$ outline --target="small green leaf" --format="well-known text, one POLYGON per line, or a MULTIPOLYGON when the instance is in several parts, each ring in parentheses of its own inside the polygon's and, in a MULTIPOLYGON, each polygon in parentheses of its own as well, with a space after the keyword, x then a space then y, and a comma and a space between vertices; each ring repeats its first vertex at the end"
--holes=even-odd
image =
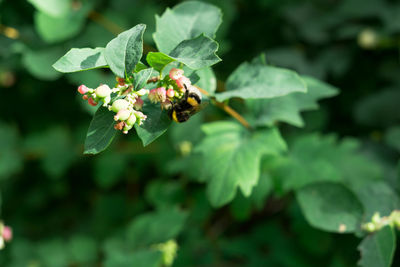
POLYGON ((142 56, 143 50, 143 35, 146 27, 147 26, 143 24, 139 24, 129 30, 125 31, 121 33, 107 44, 104 54, 107 62, 111 69, 117 76, 121 77, 125 77, 125 72, 127 75, 131 75, 139 61, 142 56))
POLYGON ((144 146, 146 146, 162 135, 168 128, 171 122, 170 118, 165 111, 161 110, 160 106, 151 103, 145 100, 143 107, 143 113, 147 115, 147 119, 142 123, 144 124, 140 125, 135 124, 136 131, 144 146))
POLYGON ((97 48, 93 49, 89 48, 85 48, 79 49, 73 48, 62 57, 55 63, 53 64, 53 68, 60 72, 64 73, 68 73, 99 68, 107 67, 107 62, 106 62, 103 54, 104 48, 97 48))
POLYGON ((108 147, 113 139, 115 135, 116 131, 114 128, 114 124, 113 113, 104 107, 100 107, 96 112, 90 124, 86 138, 85 145, 84 154, 96 154, 102 151, 108 147))
POLYGON ((187 217, 186 213, 176 208, 168 208, 168 209, 151 212, 141 215, 134 219, 128 227, 126 234, 129 244, 134 247, 140 246, 144 246, 164 242, 174 238, 179 234, 182 229, 187 217))
POLYGON ((161 52, 149 52, 147 55, 146 59, 148 64, 156 70, 161 73, 165 66, 174 61, 176 60, 167 55, 161 52))
POLYGON ((217 30, 222 21, 222 14, 219 8, 207 3, 195 1, 190 1, 179 4, 172 9, 166 10, 161 17, 156 16, 156 31, 153 36, 154 39, 159 51, 168 54, 182 42, 182 41, 194 38, 203 33, 210 38, 214 38, 217 30))
POLYGON ((146 69, 145 69, 133 74, 134 80, 134 90, 139 90, 143 88, 144 88, 147 83, 153 72, 153 68, 148 68, 146 69))
POLYGON ((361 254, 361 258, 358 264, 363 267, 391 267, 396 247, 396 236, 392 227, 386 226, 377 232, 370 235, 363 239, 358 248, 361 254))
POLYGON ((168 54, 176 60, 183 63, 190 68, 195 70, 211 66, 221 61, 221 60, 216 54, 218 47, 218 43, 210 38, 203 34, 192 39, 183 41, 168 54))
POLYGON ((358 229, 363 213, 362 207, 359 201, 351 191, 341 184, 329 182, 319 182, 304 187, 296 191, 296 196, 306 220, 314 227, 325 231, 341 233, 351 233, 358 229))
POLYGON ((216 122, 203 125, 202 129, 207 135, 195 150, 203 154, 203 167, 205 179, 208 181, 208 195, 212 205, 218 207, 230 202, 234 198, 238 186, 242 191, 245 197, 249 197, 254 186, 257 185, 260 174, 260 160, 263 155, 274 155, 282 152, 287 148, 277 129, 267 129, 261 130, 251 133, 238 124, 233 122, 216 122))
POLYGON ((273 98, 287 95, 296 92, 307 92, 306 84, 297 73, 289 70, 270 66, 265 66, 257 64, 252 64, 245 62, 238 67, 229 77, 226 84, 227 91, 216 94, 216 100, 221 101, 234 97, 239 97, 245 99, 250 99, 273 98))

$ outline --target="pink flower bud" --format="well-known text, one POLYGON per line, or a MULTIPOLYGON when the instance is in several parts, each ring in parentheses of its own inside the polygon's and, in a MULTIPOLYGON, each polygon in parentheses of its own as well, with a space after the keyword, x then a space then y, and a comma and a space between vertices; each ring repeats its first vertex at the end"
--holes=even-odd
POLYGON ((169 75, 169 76, 171 79, 176 81, 177 80, 181 77, 182 77, 184 73, 185 72, 181 69, 174 68, 170 70, 169 75))
POLYGON ((121 120, 119 121, 124 121, 128 119, 131 114, 132 113, 128 110, 126 109, 123 109, 119 110, 117 114, 114 116, 114 120, 116 121, 121 120))
POLYGON ((12 231, 11 227, 7 226, 4 226, 2 234, 2 238, 3 237, 5 241, 10 241, 12 238, 12 231))
POLYGON ((134 115, 136 116, 138 124, 140 125, 142 124, 145 119, 146 121, 147 116, 146 115, 139 111, 134 111, 134 115))
POLYGON ((91 96, 88 100, 88 103, 93 106, 97 106, 98 103, 94 101, 94 100, 91 96))
POLYGON ((166 93, 169 98, 173 98, 175 94, 175 91, 171 88, 167 90, 167 93, 166 93))
POLYGON ((89 96, 88 98, 88 95, 83 95, 82 98, 84 100, 88 100, 89 96))
POLYGON ((160 102, 164 102, 166 99, 166 91, 165 87, 158 87, 160 88, 152 89, 150 92, 148 96, 150 101, 154 103, 160 102))
POLYGON ((80 85, 78 88, 78 91, 79 93, 84 95, 85 94, 89 91, 89 88, 84 85, 80 85))
POLYGON ((137 96, 136 101, 133 105, 133 107, 137 110, 141 110, 143 106, 144 102, 143 101, 139 96, 138 98, 137 96))
POLYGON ((191 81, 187 77, 183 76, 181 77, 177 80, 176 81, 178 87, 182 89, 185 89, 185 85, 186 87, 186 88, 190 86, 191 85, 191 81))

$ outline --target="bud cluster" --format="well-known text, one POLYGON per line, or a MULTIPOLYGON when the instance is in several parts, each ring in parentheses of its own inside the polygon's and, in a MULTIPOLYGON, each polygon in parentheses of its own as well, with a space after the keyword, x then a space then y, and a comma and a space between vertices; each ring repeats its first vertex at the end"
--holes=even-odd
POLYGON ((117 85, 112 89, 107 85, 100 85, 95 89, 89 88, 84 85, 78 86, 78 92, 83 95, 83 99, 88 101, 89 105, 96 106, 99 102, 103 102, 103 106, 116 113, 114 117, 116 123, 114 126, 115 129, 123 131, 126 135, 130 129, 132 129, 135 123, 141 125, 146 118, 146 116, 141 111, 143 104, 142 96, 146 95, 149 91, 146 89, 141 89, 137 91, 133 91, 133 86, 131 83, 127 82, 123 78, 117 77, 117 85))
POLYGON ((381 217, 379 213, 377 211, 372 217, 371 222, 368 222, 362 225, 362 229, 370 233, 375 232, 379 230, 387 225, 389 225, 392 227, 396 227, 399 231, 400 229, 400 210, 394 210, 389 216, 385 216, 381 217))
POLYGON ((148 82, 157 83, 157 88, 151 90, 143 89, 134 91, 132 82, 119 77, 116 78, 117 84, 111 89, 108 85, 102 84, 94 89, 81 84, 78 88, 78 92, 83 95, 82 98, 88 101, 88 105, 97 106, 101 101, 103 106, 116 113, 114 117, 115 123, 114 128, 121 131, 126 134, 132 129, 135 124, 141 125, 147 116, 141 112, 143 104, 143 96, 148 95, 148 99, 153 103, 160 103, 162 109, 170 109, 174 101, 183 97, 187 89, 192 86, 190 79, 185 76, 182 69, 173 68, 161 81, 158 77, 151 78, 148 82))
POLYGON ((0 249, 3 249, 5 246, 5 242, 10 242, 12 239, 12 231, 11 227, 4 225, 4 223, 0 221, 0 249))

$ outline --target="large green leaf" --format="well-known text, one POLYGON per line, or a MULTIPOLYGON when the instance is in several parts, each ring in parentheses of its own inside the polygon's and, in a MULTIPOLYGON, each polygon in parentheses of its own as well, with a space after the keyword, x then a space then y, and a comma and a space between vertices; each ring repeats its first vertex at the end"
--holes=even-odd
POLYGON ((251 193, 253 188, 258 182, 260 174, 260 161, 262 156, 268 154, 278 154, 285 150, 286 146, 277 129, 269 129, 261 130, 251 133, 238 124, 233 122, 217 122, 204 125, 202 128, 206 136, 196 149, 203 154, 203 167, 205 179, 208 181, 208 196, 213 206, 221 206, 234 199, 238 186, 247 198, 251 193))
POLYGON ((222 21, 222 15, 220 10, 214 6, 206 3, 194 1, 188 1, 175 6, 172 10, 167 8, 161 17, 156 16, 156 31, 153 36, 159 51, 168 54, 180 43, 185 40, 192 39, 203 33, 210 38, 214 38, 217 30, 222 21))
POLYGON ((42 12, 36 12, 34 18, 35 22, 35 26, 37 31, 43 40, 49 43, 54 43, 68 39, 78 34, 84 25, 86 13, 85 10, 80 10, 75 12, 71 12, 64 16, 60 17, 54 17, 42 12))
POLYGON ((269 99, 247 99, 246 104, 251 113, 250 117, 256 126, 270 126, 278 121, 282 121, 300 127, 304 126, 304 122, 300 115, 301 110, 302 111, 317 109, 318 107, 317 101, 320 99, 334 96, 338 93, 338 89, 325 83, 311 77, 305 76, 300 77, 304 80, 307 86, 307 93, 302 93, 298 92, 275 98, 269 99))
POLYGON ((180 43, 170 52, 170 56, 180 62, 192 69, 199 69, 213 65, 217 63, 222 60, 215 54, 218 49, 218 43, 210 38, 204 35, 200 35, 195 38, 189 40, 185 40, 180 43))
POLYGON ((57 72, 56 70, 52 68, 52 64, 64 53, 60 47, 53 47, 55 48, 50 48, 38 50, 34 51, 35 50, 28 50, 24 51, 22 60, 23 64, 28 71, 34 76, 39 79, 46 80, 54 80, 60 77, 61 73, 57 72))
POLYGON ((321 136, 317 134, 308 134, 310 135, 298 136, 292 145, 291 143, 289 157, 281 162, 275 173, 277 180, 284 192, 301 188, 303 186, 316 182, 324 181, 339 182, 344 183, 354 188, 373 181, 376 181, 382 177, 381 170, 378 165, 358 152, 360 143, 352 139, 344 139, 340 143, 334 135, 321 136))
POLYGON ((176 48, 171 51, 169 55, 167 55, 161 52, 152 52, 147 56, 147 60, 150 66, 154 67, 156 70, 161 71, 170 63, 176 61, 184 64, 190 68, 195 70, 205 68, 217 63, 222 60, 215 54, 218 49, 218 43, 208 37, 199 34, 196 38, 182 41, 176 48))
POLYGON ((120 77, 125 77, 125 74, 131 75, 136 65, 139 62, 143 52, 143 36, 146 26, 147 25, 142 24, 138 24, 132 28, 119 34, 119 35, 108 43, 105 49, 104 55, 108 64, 113 72, 120 77))
POLYGON ((363 239, 358 248, 361 254, 361 258, 358 264, 363 267, 390 267, 392 263, 395 251, 396 245, 396 236, 394 231, 392 227, 386 226, 377 232, 370 235, 363 239))
POLYGON ((67 73, 80 71, 93 69, 98 68, 107 67, 107 63, 105 59, 103 53, 105 48, 97 48, 93 49, 89 48, 84 48, 80 49, 74 48, 69 51, 62 57, 58 61, 53 64, 53 68, 60 72, 67 73))
POLYGON ((72 5, 72 1, 70 0, 28 0, 35 8, 42 12, 54 17, 60 17, 66 15, 71 9, 72 5))
POLYGON ((306 220, 314 227, 323 230, 331 232, 346 233, 353 232, 357 230, 361 221, 363 213, 362 207, 360 203, 353 193, 349 191, 346 187, 338 183, 326 182, 321 182, 308 185, 296 191, 296 196, 306 220))
POLYGON ((168 116, 166 111, 161 110, 159 105, 152 104, 148 101, 145 101, 143 108, 143 113, 147 115, 147 119, 143 123, 142 125, 135 124, 135 128, 137 133, 143 144, 145 146, 149 144, 162 135, 168 128, 171 122, 170 118, 168 116))
POLYGON ((239 97, 245 99, 253 99, 272 98, 284 96, 296 92, 306 92, 307 90, 305 82, 300 77, 297 73, 289 70, 258 64, 252 64, 245 62, 238 67, 229 77, 226 84, 227 91, 216 94, 216 100, 221 101, 234 97, 239 97))
POLYGON ((96 154, 102 151, 107 148, 113 139, 115 135, 116 131, 114 128, 114 122, 113 113, 104 107, 100 107, 96 112, 91 122, 86 136, 84 152, 86 154, 96 154))
POLYGON ((175 208, 169 208, 167 209, 148 213, 141 215, 134 219, 128 227, 126 234, 128 242, 132 247, 143 246, 165 242, 176 237, 182 229, 187 217, 186 213, 175 208))
POLYGON ((200 78, 196 85, 208 92, 212 96, 215 92, 217 88, 217 80, 213 70, 209 67, 201 69, 195 72, 197 73, 195 74, 199 75, 200 78))

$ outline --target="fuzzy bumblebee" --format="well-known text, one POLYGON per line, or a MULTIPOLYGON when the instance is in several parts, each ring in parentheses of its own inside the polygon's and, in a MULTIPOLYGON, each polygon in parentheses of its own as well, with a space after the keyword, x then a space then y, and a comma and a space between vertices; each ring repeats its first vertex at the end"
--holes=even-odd
POLYGON ((196 87, 192 86, 186 87, 185 85, 185 93, 183 98, 172 104, 172 108, 169 113, 170 118, 176 122, 181 123, 187 121, 189 118, 200 110, 200 106, 202 99, 201 93, 196 87))

